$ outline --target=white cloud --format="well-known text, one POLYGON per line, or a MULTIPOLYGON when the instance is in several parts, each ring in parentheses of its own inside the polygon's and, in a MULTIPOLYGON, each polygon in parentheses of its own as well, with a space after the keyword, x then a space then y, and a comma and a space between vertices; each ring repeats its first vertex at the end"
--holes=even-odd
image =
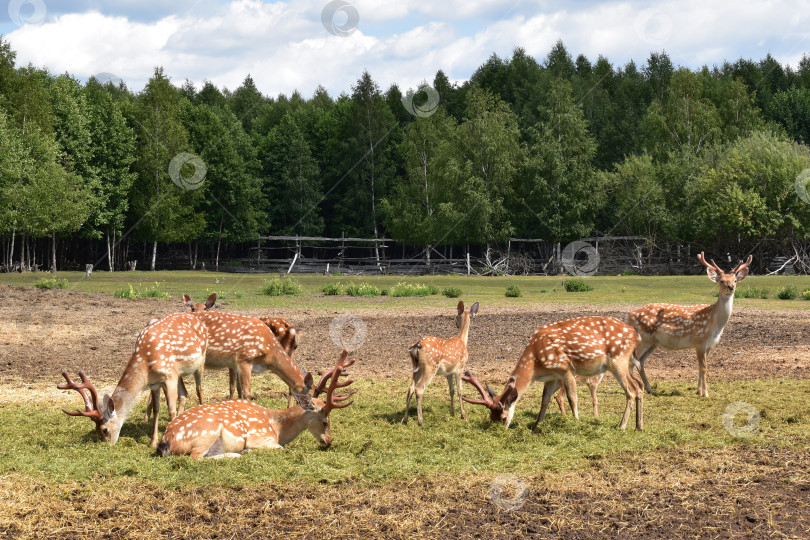
POLYGON ((158 65, 178 84, 187 78, 199 84, 204 78, 233 89, 250 73, 261 91, 270 95, 298 90, 309 96, 320 83, 334 96, 349 89, 366 68, 383 89, 396 82, 402 88, 415 87, 423 80, 431 81, 437 70, 442 68, 452 80, 465 80, 494 52, 503 58, 519 45, 541 62, 557 39, 562 39, 572 54, 583 53, 593 61, 601 53, 619 67, 632 58, 641 65, 652 51, 667 50, 675 63, 696 67, 744 57, 761 58, 770 51, 779 61, 795 63, 810 46, 810 2, 791 3, 778 1, 767 3, 693 0, 646 3, 626 1, 581 3, 473 1, 354 0, 361 24, 349 37, 335 37, 320 24, 325 0, 296 0, 268 3, 257 0, 240 0, 222 4, 207 0, 197 3, 185 2, 178 11, 145 21, 142 8, 135 17, 90 11, 50 15, 43 25, 21 27, 6 36, 18 54, 18 62, 44 66, 57 73, 68 72, 81 78, 107 71, 122 77, 134 90, 140 90, 158 65))

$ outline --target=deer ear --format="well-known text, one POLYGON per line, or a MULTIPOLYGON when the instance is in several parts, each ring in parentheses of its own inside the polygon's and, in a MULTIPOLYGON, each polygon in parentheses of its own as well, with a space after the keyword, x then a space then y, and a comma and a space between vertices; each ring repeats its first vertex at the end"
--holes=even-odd
POLYGON ((292 393, 293 398, 295 399, 299 406, 301 406, 304 410, 312 412, 316 411, 317 409, 312 401, 312 398, 308 395, 292 393))
POLYGON ((463 301, 459 301, 457 308, 459 317, 464 311, 464 305, 463 301))
POLYGON ((217 297, 216 293, 212 293, 208 298, 205 303, 205 309, 207 310, 211 309, 214 305, 216 301, 216 297, 217 297))
POLYGON ((105 419, 109 419, 111 417, 115 414, 115 403, 108 394, 105 394, 102 401, 103 415, 105 419))
POLYGON ((293 335, 293 350, 297 349, 299 347, 300 341, 299 337, 297 333, 294 328, 290 328, 290 334, 293 335))
POLYGON ((736 281, 739 282, 743 280, 748 276, 749 271, 750 270, 746 267, 736 273, 736 281))
POLYGON ((714 269, 709 267, 707 267, 707 274, 709 278, 713 281, 717 283, 720 283, 721 279, 722 276, 714 269))
POLYGON ((471 318, 475 316, 477 313, 479 308, 479 304, 480 303, 476 302, 471 306, 470 310, 470 314, 471 318))
POLYGON ((193 308, 193 301, 191 297, 187 294, 183 294, 182 299, 183 297, 183 303, 188 306, 188 307, 193 308))
POLYGON ((308 373, 305 373, 304 383, 308 393, 310 392, 313 386, 313 378, 312 374, 307 372, 308 373))

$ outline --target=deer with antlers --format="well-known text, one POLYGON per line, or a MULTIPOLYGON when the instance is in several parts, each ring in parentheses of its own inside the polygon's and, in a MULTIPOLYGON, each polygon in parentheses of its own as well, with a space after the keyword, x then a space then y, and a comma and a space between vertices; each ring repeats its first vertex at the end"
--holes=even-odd
POLYGON ((98 435, 102 440, 113 444, 117 443, 121 428, 144 390, 150 389, 154 411, 153 431, 151 443, 154 447, 158 441, 158 425, 159 393, 162 386, 165 390, 171 419, 177 415, 178 381, 184 375, 193 374, 197 383, 198 397, 201 403, 203 398, 200 385, 208 343, 208 331, 198 318, 190 314, 172 314, 143 329, 139 335, 135 349, 112 395, 105 395, 102 404, 99 404, 97 391, 87 379, 84 372, 80 372, 81 384, 76 384, 64 370, 62 374, 67 383, 57 387, 64 390, 73 389, 81 393, 86 411, 63 411, 67 414, 75 416, 86 416, 95 422, 98 435), (89 389, 92 399, 86 394, 89 389))
POLYGON ((463 301, 459 301, 457 308, 456 325, 460 330, 458 335, 448 339, 429 337, 423 338, 408 349, 413 365, 412 381, 408 390, 406 401, 406 408, 402 423, 406 425, 409 415, 409 407, 412 396, 416 395, 418 424, 423 426, 422 404, 423 394, 435 375, 446 376, 448 381, 451 403, 451 415, 454 415, 454 381, 458 392, 460 413, 463 420, 467 418, 463 407, 462 396, 462 387, 460 378, 468 357, 467 345, 470 322, 476 315, 479 307, 477 302, 472 305, 469 310, 465 311, 463 301))
POLYGON ((627 324, 612 317, 590 316, 566 320, 544 326, 535 331, 512 373, 503 392, 499 395, 486 384, 486 391, 468 369, 462 380, 471 383, 479 392, 482 399, 478 400, 463 398, 466 402, 488 406, 490 410, 490 417, 493 422, 504 422, 508 428, 512 420, 517 402, 533 381, 544 381, 541 409, 533 428, 535 433, 546 412, 550 399, 561 385, 565 388, 570 407, 575 419, 579 418, 577 405, 576 376, 595 377, 609 370, 616 378, 626 395, 626 407, 619 427, 625 430, 634 400, 636 405, 636 430, 643 430, 643 393, 640 382, 632 376, 631 369, 635 363, 634 351, 640 339, 635 330, 627 324))
MULTIPOLYGON (((334 409, 347 407, 354 402, 340 403, 350 398, 354 392, 341 396, 335 396, 335 390, 352 384, 353 378, 340 382, 340 377, 347 376, 346 370, 356 360, 347 358, 349 352, 344 349, 337 365, 325 373, 314 390, 313 396, 294 394, 298 405, 284 410, 268 409, 246 400, 232 400, 206 404, 190 409, 170 422, 158 447, 158 454, 163 456, 178 455, 189 455, 191 459, 240 457, 241 453, 255 449, 277 449, 285 446, 305 430, 309 430, 324 447, 330 446, 332 439, 329 413, 334 409), (325 402, 320 401, 317 396, 326 390, 325 402)), ((307 375, 310 382, 313 376, 307 375)))
POLYGON ((734 294, 738 283, 747 277, 752 259, 751 255, 726 274, 712 259, 710 264, 706 262, 703 251, 696 257, 706 268, 708 277, 719 285, 719 295, 716 303, 709 305, 680 305, 660 303, 649 304, 632 311, 628 317, 628 322, 640 333, 641 341, 638 349, 639 361, 639 372, 648 393, 654 393, 645 371, 645 362, 659 345, 665 348, 678 350, 695 348, 697 354, 698 364, 698 380, 697 395, 708 398, 706 379, 706 359, 710 351, 719 341, 732 312, 734 294))

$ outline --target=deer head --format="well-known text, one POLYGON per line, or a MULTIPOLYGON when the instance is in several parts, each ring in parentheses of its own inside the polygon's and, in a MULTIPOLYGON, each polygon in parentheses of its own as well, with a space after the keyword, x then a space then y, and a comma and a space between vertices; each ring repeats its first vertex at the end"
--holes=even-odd
MULTIPOLYGON (((461 329, 463 321, 465 308, 463 301, 459 301, 457 308, 458 313, 455 319, 455 323, 457 328, 461 329)), ((470 307, 469 314, 470 319, 474 318, 479 308, 479 304, 480 303, 476 302, 470 307)))
POLYGON ((116 443, 120 432, 123 421, 116 416, 115 404, 107 394, 103 399, 103 407, 99 407, 97 390, 88 380, 84 371, 78 371, 82 382, 80 384, 73 381, 67 372, 63 370, 61 375, 66 379, 66 384, 58 385, 57 389, 66 390, 72 389, 78 391, 82 398, 86 407, 85 411, 74 411, 62 410, 67 414, 73 416, 82 416, 90 418, 96 425, 96 431, 101 440, 107 442, 112 445, 116 443), (88 389, 91 397, 86 394, 88 389))
POLYGON ((471 383, 479 392, 482 398, 481 400, 476 400, 465 397, 462 398, 468 403, 484 405, 490 409, 490 417, 492 422, 504 422, 508 428, 514 413, 515 406, 518 396, 518 392, 516 388, 516 378, 513 376, 510 377, 504 390, 500 395, 496 395, 495 391, 485 382, 486 390, 473 375, 471 371, 467 370, 461 380, 471 383))
POLYGON ((710 264, 706 262, 703 251, 697 257, 702 264, 706 267, 708 277, 720 286, 720 295, 732 296, 736 288, 736 284, 746 278, 749 272, 748 267, 752 261, 751 254, 744 263, 740 263, 728 273, 725 273, 712 259, 710 264))
POLYGON ((191 312, 200 312, 209 310, 215 305, 216 299, 216 293, 212 293, 207 299, 204 303, 194 303, 191 297, 187 294, 183 294, 183 303, 191 309, 191 312))

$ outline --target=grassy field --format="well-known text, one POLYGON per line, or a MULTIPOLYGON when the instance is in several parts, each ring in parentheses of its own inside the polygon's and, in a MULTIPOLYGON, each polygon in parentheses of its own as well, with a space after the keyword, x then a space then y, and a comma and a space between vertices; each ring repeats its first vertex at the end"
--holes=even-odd
MULTIPOLYGON (((461 300, 477 301, 491 305, 530 305, 539 303, 580 304, 614 304, 635 305, 654 302, 712 303, 717 293, 717 287, 705 275, 653 277, 633 276, 596 276, 583 279, 594 289, 587 292, 566 292, 563 281, 570 278, 540 276, 508 277, 425 276, 413 277, 391 276, 322 276, 311 274, 294 274, 290 276, 302 286, 303 294, 292 296, 268 296, 260 292, 264 283, 276 275, 258 274, 233 274, 192 271, 137 272, 97 272, 87 279, 82 272, 60 272, 55 275, 41 273, 13 274, 0 274, 0 284, 31 286, 46 278, 65 279, 69 290, 112 294, 127 290, 131 284, 136 289, 152 289, 180 299, 184 292, 198 299, 216 292, 220 301, 229 307, 250 309, 258 307, 295 308, 333 310, 338 303, 341 309, 369 308, 369 301, 348 296, 324 297, 321 291, 326 284, 369 283, 381 289, 390 289, 400 282, 417 283, 436 286, 440 294, 426 297, 379 297, 373 309, 390 309, 400 307, 447 305, 447 299, 440 292, 453 286, 462 290, 461 300), (521 297, 507 298, 504 291, 511 285, 518 285, 521 297), (318 302, 313 302, 313 298, 323 298, 318 302)), ((753 288, 767 291, 768 299, 735 298, 736 305, 753 306, 768 309, 810 309, 810 302, 799 297, 793 300, 780 300, 775 297, 778 289, 792 285, 799 293, 810 288, 810 276, 751 276, 738 286, 741 293, 753 288)))

